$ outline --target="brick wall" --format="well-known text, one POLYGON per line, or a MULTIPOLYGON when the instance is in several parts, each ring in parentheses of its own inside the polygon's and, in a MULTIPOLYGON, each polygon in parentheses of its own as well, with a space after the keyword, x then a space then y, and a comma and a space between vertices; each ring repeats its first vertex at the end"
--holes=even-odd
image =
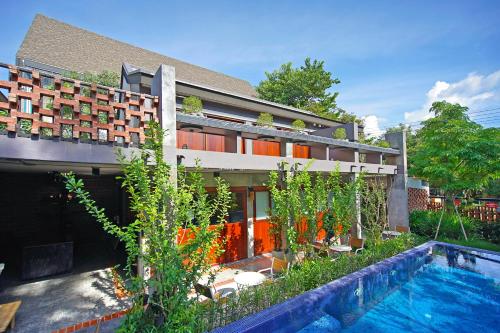
POLYGON ((428 194, 426 190, 427 189, 409 188, 408 189, 408 208, 410 213, 414 210, 425 210, 427 209, 428 199, 428 194))

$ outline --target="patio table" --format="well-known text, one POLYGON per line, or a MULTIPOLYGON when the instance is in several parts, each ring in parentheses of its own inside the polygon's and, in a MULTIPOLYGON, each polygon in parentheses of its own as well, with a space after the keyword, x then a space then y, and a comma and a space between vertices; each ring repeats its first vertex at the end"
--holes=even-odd
POLYGON ((266 280, 266 276, 264 274, 256 272, 243 272, 234 276, 234 280, 239 288, 250 287, 255 286, 261 284, 266 280))
POLYGON ((401 233, 397 231, 387 230, 385 231, 383 231, 382 234, 383 238, 387 239, 392 238, 394 238, 401 235, 401 233))
POLYGON ((347 245, 333 245, 329 247, 330 250, 337 253, 347 253, 352 251, 352 247, 347 245))

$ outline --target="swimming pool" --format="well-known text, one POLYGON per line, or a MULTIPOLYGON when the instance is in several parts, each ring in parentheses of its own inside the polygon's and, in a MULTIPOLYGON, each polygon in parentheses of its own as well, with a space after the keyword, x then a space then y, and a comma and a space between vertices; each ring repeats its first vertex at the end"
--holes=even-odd
POLYGON ((500 332, 500 253, 479 250, 437 242, 430 242, 366 268, 248 317, 242 319, 216 331, 221 332, 338 332, 342 333, 361 332, 487 332, 500 332))

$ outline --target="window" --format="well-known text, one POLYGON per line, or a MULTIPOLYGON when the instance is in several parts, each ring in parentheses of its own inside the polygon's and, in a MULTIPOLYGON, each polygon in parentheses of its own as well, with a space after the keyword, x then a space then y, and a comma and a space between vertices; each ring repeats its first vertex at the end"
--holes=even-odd
POLYGON ((139 138, 139 134, 137 133, 134 132, 130 133, 130 138, 131 142, 134 146, 138 146, 140 142, 139 138))
POLYGON ((20 98, 19 100, 20 106, 20 112, 31 114, 32 114, 32 103, 31 99, 24 98, 20 98))
POLYGON ((107 142, 108 140, 108 131, 105 129, 98 129, 98 140, 101 142, 107 142))
POLYGON ((62 86, 65 88, 72 88, 74 87, 74 83, 69 81, 62 81, 62 86))
POLYGON ((85 132, 80 132, 80 140, 83 141, 91 141, 91 133, 85 132))
POLYGON ((124 137, 119 136, 115 136, 115 142, 119 144, 124 144, 124 137))
POLYGON ((73 119, 73 110, 70 106, 66 105, 64 105, 61 107, 60 114, 62 119, 73 119))
POLYGON ((42 115, 41 117, 41 121, 47 123, 53 123, 53 117, 51 116, 42 115))
POLYGON ((135 105, 130 105, 129 108, 130 110, 135 111, 139 111, 139 107, 135 105))
POLYGON ((135 101, 139 101, 140 96, 138 95, 133 94, 130 96, 130 100, 135 101))
POLYGON ((61 127, 61 137, 64 139, 72 139, 73 137, 73 126, 71 125, 66 124, 62 124, 61 127))
POLYGON ((48 90, 54 90, 55 86, 54 83, 54 79, 50 77, 45 76, 41 76, 41 87, 48 90))
POLYGON ((67 99, 69 100, 73 100, 74 98, 72 94, 66 93, 61 93, 61 98, 67 99))
POLYGON ((259 191, 255 193, 256 210, 255 215, 257 220, 267 219, 268 217, 269 203, 269 192, 265 191, 259 191))
POLYGON ((120 108, 115 108, 115 119, 118 120, 125 120, 125 110, 120 108))
POLYGON ((150 98, 145 98, 144 102, 144 106, 145 108, 150 109, 152 108, 152 99, 150 98))
POLYGON ((145 121, 151 121, 153 118, 152 114, 150 113, 145 112, 144 117, 145 121))
POLYGON ((231 200, 230 207, 228 211, 228 216, 227 221, 228 223, 241 222, 244 220, 244 205, 243 200, 247 199, 245 193, 241 192, 232 192, 231 195, 231 200))
POLYGON ((24 92, 32 92, 32 88, 33 90, 32 86, 25 85, 21 84, 20 86, 20 90, 24 92))
POLYGON ((124 126, 120 125, 116 125, 115 128, 116 131, 123 131, 121 132, 125 131, 125 130, 124 126))
POLYGON ((116 92, 115 90, 114 98, 114 102, 117 103, 123 103, 124 99, 124 94, 121 92, 116 92))
POLYGON ((108 102, 104 100, 98 99, 97 102, 98 106, 99 105, 107 106, 108 104, 108 102))
POLYGON ((53 108, 53 101, 54 101, 53 97, 49 96, 42 96, 42 108, 48 110, 52 110, 53 108))
POLYGON ((106 95, 108 94, 108 90, 103 88, 97 88, 97 93, 102 95, 106 95))
POLYGON ((20 71, 19 74, 20 77, 23 78, 28 79, 32 79, 32 73, 30 72, 24 71, 20 71))
POLYGON ((91 128, 92 126, 92 125, 91 121, 83 121, 83 119, 80 123, 80 127, 91 128))
POLYGON ((129 126, 133 128, 139 128, 140 126, 140 118, 137 116, 132 116, 129 123, 129 126))

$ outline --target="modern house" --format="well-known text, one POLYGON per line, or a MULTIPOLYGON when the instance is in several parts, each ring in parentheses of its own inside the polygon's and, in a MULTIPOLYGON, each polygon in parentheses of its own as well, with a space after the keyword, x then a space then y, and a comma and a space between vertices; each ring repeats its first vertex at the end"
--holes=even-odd
POLYGON ((134 151, 144 140, 144 130, 148 120, 157 119, 166 130, 165 145, 167 162, 193 168, 198 158, 208 183, 212 186, 214 177, 221 176, 231 184, 234 202, 223 232, 227 236, 226 251, 220 262, 228 262, 261 254, 272 250, 267 213, 271 200, 265 185, 269 171, 278 169, 280 162, 307 164, 312 159, 311 171, 329 173, 338 166, 347 179, 363 173, 384 178, 391 185, 389 215, 391 225, 408 225, 406 150, 404 133, 386 135, 391 148, 383 148, 357 142, 362 126, 342 123, 323 118, 307 111, 259 99, 252 85, 246 81, 219 73, 96 34, 43 16, 37 15, 17 53, 16 65, 2 65, 0 69, 0 99, 0 108, 9 113, 0 117, 0 178, 3 189, 0 193, 0 252, 10 260, 19 260, 19 254, 24 252, 27 257, 34 247, 72 241, 75 266, 93 264, 97 257, 112 261, 118 247, 65 191, 57 173, 72 170, 83 178, 97 201, 119 223, 128 224, 127 198, 115 177, 120 171, 115 155, 116 148, 121 146, 125 153, 134 151), (106 70, 121 73, 121 89, 88 84, 63 77, 69 71, 98 73, 106 70), (182 100, 188 96, 198 96, 203 102, 203 115, 190 115, 181 112, 182 100), (273 128, 256 126, 258 115, 264 112, 273 115, 273 128), (292 121, 301 119, 307 125, 303 132, 293 130, 292 121), (348 139, 334 139, 332 134, 338 128, 345 128, 348 139))

